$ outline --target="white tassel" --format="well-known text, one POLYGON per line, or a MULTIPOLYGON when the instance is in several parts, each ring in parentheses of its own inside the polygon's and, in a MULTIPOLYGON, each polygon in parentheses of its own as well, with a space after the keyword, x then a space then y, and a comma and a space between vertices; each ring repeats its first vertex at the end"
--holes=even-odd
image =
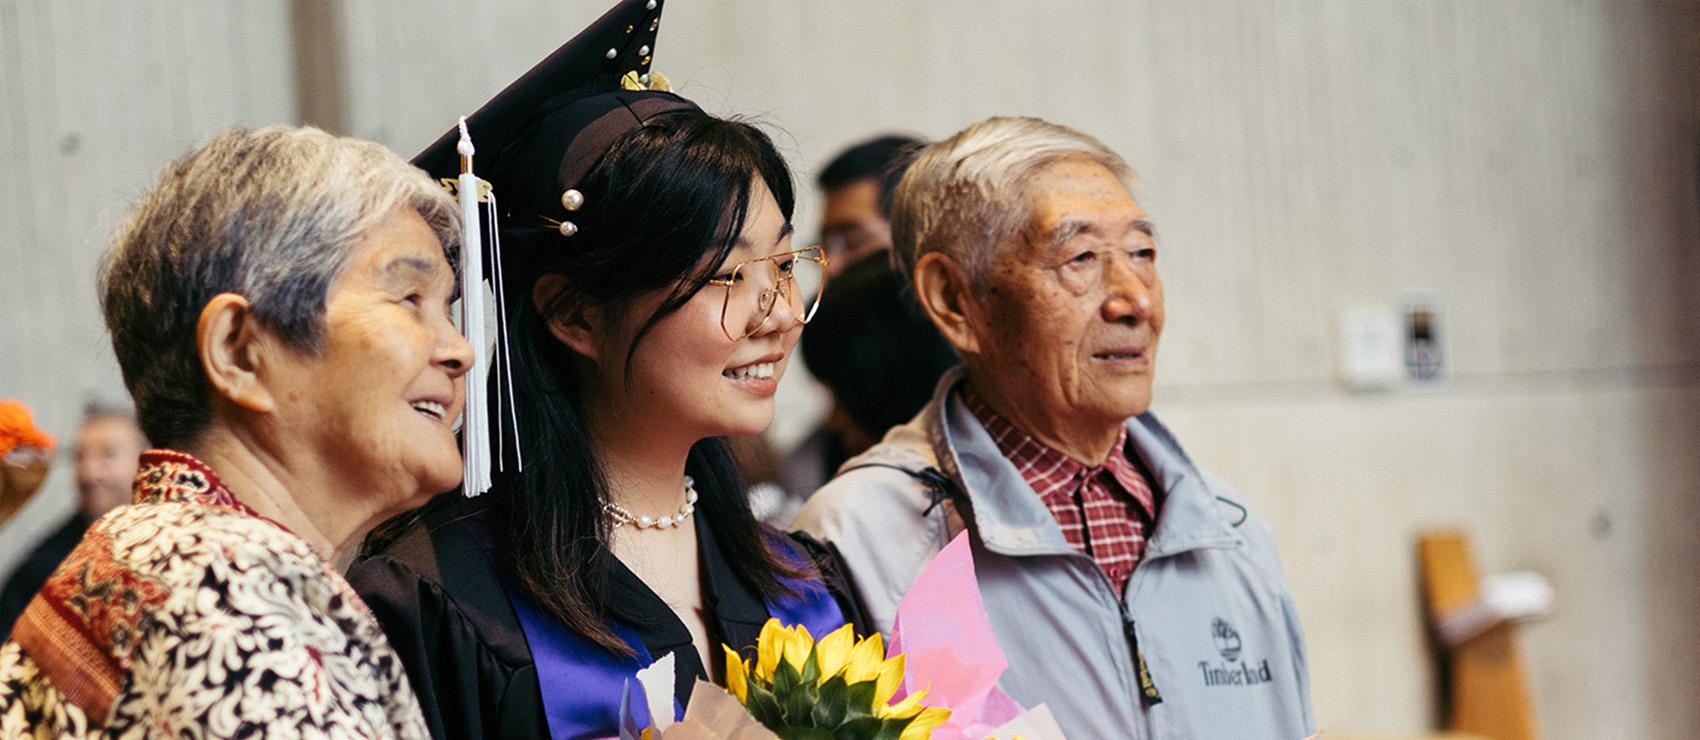
POLYGON ((472 157, 475 151, 463 116, 459 122, 461 136, 457 148, 461 158, 461 173, 458 179, 458 193, 463 221, 463 233, 461 255, 461 328, 475 354, 473 367, 465 380, 465 408, 462 427, 463 447, 463 492, 469 497, 484 493, 492 487, 491 451, 486 392, 489 367, 489 346, 485 337, 483 255, 484 243, 479 215, 479 181, 472 168, 472 157))
MULTIPOLYGON (((491 280, 495 302, 498 340, 497 350, 500 354, 499 369, 496 376, 498 386, 497 403, 498 429, 510 429, 514 448, 513 454, 517 471, 523 470, 523 458, 520 450, 517 413, 511 369, 510 340, 507 317, 504 276, 499 228, 494 228, 491 234, 492 273, 491 280), (507 404, 507 415, 502 417, 502 401, 505 397, 507 404)), ((486 209, 491 223, 495 225, 498 212, 495 192, 490 192, 486 209)), ((499 449, 495 461, 498 470, 503 469, 506 435, 498 434, 497 445, 499 449)))

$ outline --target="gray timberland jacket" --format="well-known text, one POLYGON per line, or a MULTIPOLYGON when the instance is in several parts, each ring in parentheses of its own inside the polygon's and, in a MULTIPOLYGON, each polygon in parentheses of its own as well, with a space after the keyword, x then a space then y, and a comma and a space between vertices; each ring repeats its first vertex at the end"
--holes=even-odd
POLYGON ((878 445, 849 463, 805 505, 794 526, 838 547, 878 629, 889 634, 898 601, 926 563, 965 526, 949 489, 968 502, 976 570, 990 619, 1010 664, 999 685, 1024 707, 1046 702, 1069 738, 1301 738, 1315 733, 1302 633, 1268 524, 1250 512, 1234 490, 1194 466, 1171 435, 1150 413, 1128 420, 1129 437, 1163 495, 1158 525, 1121 598, 1091 559, 1071 549, 1053 516, 953 391, 963 376, 959 369, 943 378, 933 400, 911 423, 892 429, 878 445))

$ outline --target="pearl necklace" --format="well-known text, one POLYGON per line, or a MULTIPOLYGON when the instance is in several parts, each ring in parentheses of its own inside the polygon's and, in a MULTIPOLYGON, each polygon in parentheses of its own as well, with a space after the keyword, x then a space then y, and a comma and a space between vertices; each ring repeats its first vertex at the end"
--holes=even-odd
POLYGON ((604 512, 612 520, 615 528, 630 524, 634 525, 636 529, 665 529, 680 526, 693 514, 698 495, 694 487, 693 477, 686 475, 683 480, 685 495, 685 501, 676 514, 656 518, 648 516, 640 516, 620 505, 611 501, 602 503, 604 512))

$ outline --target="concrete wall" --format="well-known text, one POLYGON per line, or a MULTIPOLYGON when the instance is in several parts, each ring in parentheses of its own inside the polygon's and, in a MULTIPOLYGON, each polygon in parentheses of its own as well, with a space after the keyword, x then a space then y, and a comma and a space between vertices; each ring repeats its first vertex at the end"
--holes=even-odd
MULTIPOLYGON (((1420 528, 1453 523, 1473 532, 1483 570, 1538 569, 1558 589, 1555 615, 1524 633, 1541 725, 1549 737, 1700 737, 1700 686, 1686 677, 1700 650, 1700 540, 1688 528, 1700 513, 1700 224, 1699 220, 1700 5, 1678 2, 863 2, 673 0, 664 20, 656 66, 711 111, 751 115, 769 124, 804 180, 843 143, 886 129, 939 137, 989 114, 1035 114, 1084 129, 1121 151, 1146 178, 1145 204, 1159 225, 1170 313, 1156 406, 1201 462, 1241 486, 1277 529, 1310 641, 1317 716, 1330 734, 1401 734, 1432 727, 1435 689, 1418 600, 1413 541, 1420 528), (1335 322, 1345 308, 1396 304, 1408 288, 1444 293, 1449 379, 1435 387, 1352 394, 1335 382, 1335 322)), ((293 89, 288 7, 276 3, 119 6, 0 2, 0 81, 8 101, 0 146, 25 177, 0 188, 18 208, 0 209, 2 394, 29 398, 56 432, 69 435, 82 387, 113 378, 93 306, 90 270, 112 213, 173 154, 230 122, 291 120, 299 109, 410 154, 602 11, 599 3, 338 2, 332 17, 339 64, 326 89, 293 89)), ((812 236, 816 202, 803 200, 799 231, 812 236)), ((0 561, 32 530, 6 528, 0 561)), ((802 410, 782 421, 781 438, 808 426, 802 410)))
POLYGON ((117 223, 169 162, 199 142, 238 123, 261 125, 296 119, 296 95, 288 3, 278 0, 125 3, 96 0, 0 0, 0 163, 0 289, 0 396, 26 400, 42 426, 57 437, 63 453, 37 497, 0 531, 0 574, 7 574, 32 544, 58 527, 74 507, 70 452, 82 407, 93 397, 127 399, 95 297, 95 267, 117 223))

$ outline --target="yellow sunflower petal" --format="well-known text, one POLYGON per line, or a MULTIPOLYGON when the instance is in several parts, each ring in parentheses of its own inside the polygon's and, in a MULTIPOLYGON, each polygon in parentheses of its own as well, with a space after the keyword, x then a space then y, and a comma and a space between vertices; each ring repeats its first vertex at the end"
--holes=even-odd
POLYGON ((853 650, 854 634, 851 625, 846 624, 820 640, 814 648, 819 672, 818 684, 824 684, 827 680, 843 671, 853 650))
POLYGON ((771 684, 774 674, 783 651, 787 632, 777 619, 770 619, 764 625, 758 637, 757 648, 757 661, 754 675, 758 681, 771 684))
POLYGON ((883 660, 886 650, 881 634, 876 632, 861 642, 871 644, 870 649, 883 660))
POLYGON ((950 716, 950 710, 942 707, 931 707, 922 710, 901 733, 899 740, 924 740, 930 737, 932 731, 944 723, 950 716))
POLYGON ((807 628, 800 625, 786 631, 787 637, 783 646, 783 659, 801 674, 814 646, 814 641, 807 628))
POLYGON ((904 654, 899 654, 882 662, 879 668, 874 698, 874 706, 883 706, 889 701, 901 684, 905 671, 906 659, 904 654))
POLYGON ((881 707, 877 712, 877 716, 884 718, 905 719, 916 716, 923 710, 919 702, 929 693, 925 688, 909 695, 897 704, 886 707, 881 707))
POLYGON ((845 681, 852 684, 878 679, 883 661, 883 647, 880 637, 877 633, 870 638, 860 641, 851 649, 845 670, 845 681))
POLYGON ((748 668, 737 652, 726 646, 722 645, 725 655, 727 683, 727 690, 734 695, 740 703, 747 703, 748 682, 747 673, 748 668))

